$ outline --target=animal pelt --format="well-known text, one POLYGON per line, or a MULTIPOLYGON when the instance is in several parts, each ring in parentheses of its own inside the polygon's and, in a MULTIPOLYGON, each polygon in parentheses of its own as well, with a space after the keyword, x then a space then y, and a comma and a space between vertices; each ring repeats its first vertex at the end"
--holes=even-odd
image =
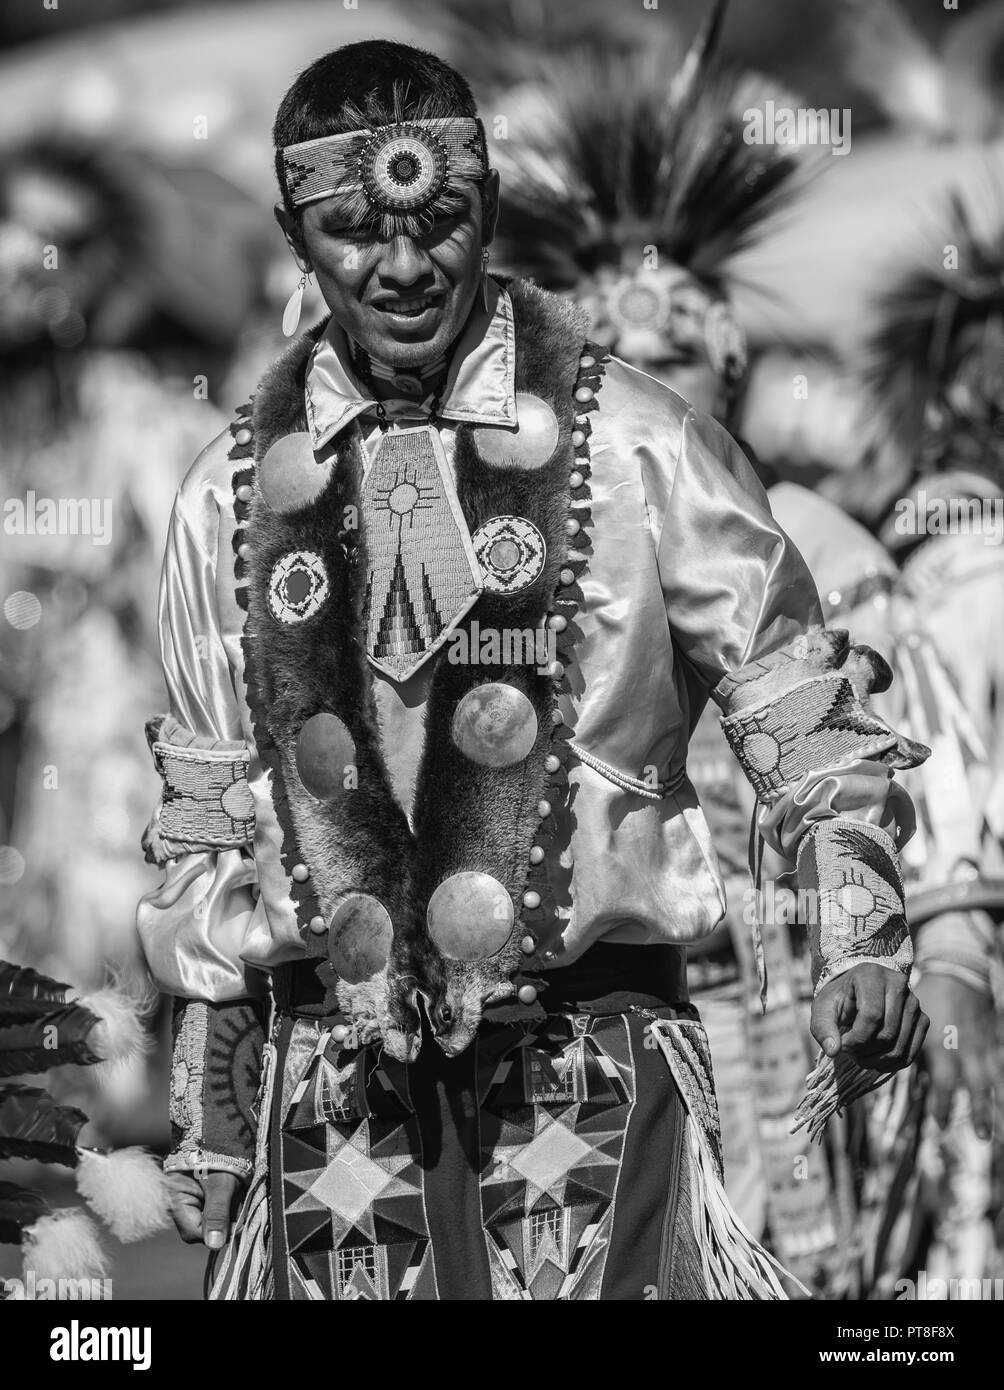
MULTIPOLYGON (((426 717, 426 736, 416 789, 413 833, 392 791, 378 736, 372 673, 362 641, 367 573, 365 532, 346 528, 345 517, 357 514, 364 458, 358 427, 353 423, 336 441, 331 470, 322 493, 308 506, 281 514, 270 510, 256 489, 252 502, 234 504, 240 526, 234 545, 250 542, 248 561, 237 560, 237 585, 246 577, 245 655, 248 691, 260 757, 271 772, 272 795, 284 833, 283 862, 288 874, 298 862, 309 867, 309 881, 289 884, 308 952, 318 956, 326 950, 325 936, 309 931, 311 917, 328 918, 347 894, 358 892, 377 898, 391 916, 393 939, 386 965, 365 980, 337 982, 337 999, 365 1042, 380 1036, 393 1056, 409 1061, 418 1053, 421 996, 443 1049, 457 1053, 473 1038, 484 1001, 511 993, 526 933, 521 902, 530 876, 529 852, 540 827, 539 803, 560 793, 561 778, 545 771, 544 759, 564 746, 554 735, 555 682, 535 667, 450 663, 444 646, 435 656, 426 717), (425 929, 427 901, 440 881, 463 870, 488 872, 508 889, 516 916, 508 941, 493 957, 466 963, 445 960, 425 929), (464 692, 491 681, 503 681, 528 695, 538 719, 538 735, 529 757, 514 767, 483 767, 460 754, 451 737, 453 713, 464 692), (356 788, 321 800, 309 793, 296 772, 296 738, 305 720, 322 711, 339 717, 355 741, 356 788), (311 551, 322 558, 330 587, 320 611, 303 621, 287 625, 274 618, 266 597, 275 562, 292 551, 311 551)), ((470 532, 490 517, 512 513, 532 521, 545 537, 548 558, 535 583, 513 597, 483 594, 465 621, 487 629, 538 628, 553 606, 560 568, 568 559, 569 472, 578 464, 571 441, 575 386, 585 326, 577 310, 530 285, 509 285, 516 322, 515 389, 530 392, 549 403, 559 421, 559 442, 549 462, 536 470, 491 465, 478 455, 475 432, 463 425, 457 431, 455 463, 458 495, 470 532)), ((265 378, 253 404, 254 457, 259 463, 276 439, 307 427, 302 394, 306 362, 323 325, 299 341, 265 378)), ((233 483, 253 482, 249 445, 230 454, 239 465, 233 483)))
POLYGON ((136 1146, 105 1154, 82 1148, 78 1152, 77 1189, 90 1207, 107 1225, 117 1239, 126 1243, 142 1239, 169 1225, 168 1189, 161 1165, 153 1155, 136 1146))
POLYGON ((24 1232, 22 1243, 24 1270, 33 1270, 37 1280, 82 1279, 103 1278, 107 1272, 108 1258, 101 1245, 97 1229, 88 1215, 79 1209, 62 1209, 45 1214, 29 1229, 24 1232))

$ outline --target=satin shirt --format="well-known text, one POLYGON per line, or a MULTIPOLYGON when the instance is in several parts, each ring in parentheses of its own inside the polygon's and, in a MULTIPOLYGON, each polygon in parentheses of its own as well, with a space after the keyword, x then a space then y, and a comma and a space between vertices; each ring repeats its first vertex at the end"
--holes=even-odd
MULTIPOLYGON (((659 382, 611 358, 591 418, 591 544, 583 576, 569 693, 561 697, 577 755, 546 863, 559 907, 553 928, 539 943, 547 966, 568 965, 596 940, 633 944, 693 942, 711 931, 726 911, 722 879, 704 815, 686 772, 687 741, 708 696, 722 677, 822 622, 815 588, 801 557, 773 519, 763 490, 740 449, 722 428, 659 382)), ((181 486, 171 521, 160 593, 160 641, 171 713, 197 735, 247 741, 256 814, 254 849, 204 852, 169 861, 163 881, 139 904, 138 925, 152 974, 166 993, 220 1002, 258 992, 263 972, 304 955, 280 850, 281 835, 255 745, 245 691, 241 637, 244 615, 234 596, 231 436, 225 432, 204 450, 181 486)), ((486 309, 476 308, 455 350, 439 413, 440 434, 450 461, 459 422, 517 423, 513 313, 507 294, 496 288, 486 309)), ((810 771, 761 819, 768 842, 789 860, 812 819, 838 814, 873 821, 901 838, 904 809, 885 766, 863 761, 810 771)), ((371 443, 377 431, 373 400, 352 373, 345 337, 332 321, 313 351, 305 382, 308 425, 319 453, 356 417, 371 443)), ((381 736, 396 796, 409 813, 421 747, 427 672, 400 685, 374 672, 381 736)), ((405 404, 387 409, 393 424, 414 425, 424 414, 405 404)))

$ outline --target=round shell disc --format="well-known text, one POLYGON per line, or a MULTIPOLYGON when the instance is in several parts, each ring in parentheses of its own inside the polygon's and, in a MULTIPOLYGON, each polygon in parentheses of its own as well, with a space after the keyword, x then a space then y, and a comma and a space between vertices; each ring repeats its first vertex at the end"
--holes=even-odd
POLYGON ((355 765, 355 745, 349 730, 337 716, 327 713, 319 713, 305 720, 296 741, 296 766, 301 782, 312 795, 321 799, 340 794, 345 788, 346 769, 355 765))
POLYGON ((271 446, 258 467, 258 482, 262 496, 269 508, 278 513, 290 512, 312 504, 325 488, 330 477, 331 461, 318 462, 315 456, 310 434, 301 431, 284 436, 271 446))
POLYGON ((384 968, 389 958, 393 935, 391 918, 385 907, 376 898, 366 894, 355 893, 347 896, 333 913, 328 927, 328 954, 334 969, 341 978, 352 985, 368 979, 384 968))
POLYGON ((518 516, 504 515, 491 518, 475 531, 472 540, 476 557, 481 568, 485 588, 494 593, 507 594, 518 593, 533 584, 543 570, 546 558, 546 545, 543 535, 531 521, 518 516))
POLYGON ((311 551, 294 551, 282 556, 274 565, 269 579, 268 604, 273 616, 277 621, 287 624, 295 624, 310 618, 319 611, 328 594, 328 578, 322 558, 311 551))
POLYGON ((448 174, 448 152, 433 132, 424 127, 401 123, 375 132, 359 156, 359 169, 365 194, 371 203, 384 211, 407 212, 427 206, 441 191, 448 174))
POLYGON ((559 424, 555 413, 545 401, 529 393, 515 393, 518 424, 515 429, 492 426, 478 427, 474 432, 476 446, 483 459, 489 463, 529 470, 538 468, 547 463, 554 453, 559 437, 559 424))
POLYGON ((514 911, 511 897, 502 884, 489 875, 478 872, 460 872, 445 879, 432 894, 427 908, 427 922, 430 935, 445 957, 463 961, 478 960, 495 954, 505 945, 511 933, 514 920, 514 911))
POLYGON ((465 694, 457 705, 452 724, 453 742, 465 756, 479 764, 498 767, 510 766, 524 760, 533 748, 537 737, 538 723, 533 706, 525 694, 504 683, 493 682, 481 685, 465 694))

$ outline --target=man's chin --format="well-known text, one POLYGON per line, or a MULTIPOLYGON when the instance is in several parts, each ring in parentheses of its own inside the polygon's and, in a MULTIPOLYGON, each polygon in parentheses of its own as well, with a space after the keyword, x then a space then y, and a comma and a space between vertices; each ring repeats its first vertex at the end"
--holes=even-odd
POLYGON ((449 349, 457 331, 451 321, 440 309, 428 322, 410 327, 406 324, 376 323, 372 332, 358 338, 360 345, 374 358, 388 366, 405 368, 423 365, 445 354, 449 349))

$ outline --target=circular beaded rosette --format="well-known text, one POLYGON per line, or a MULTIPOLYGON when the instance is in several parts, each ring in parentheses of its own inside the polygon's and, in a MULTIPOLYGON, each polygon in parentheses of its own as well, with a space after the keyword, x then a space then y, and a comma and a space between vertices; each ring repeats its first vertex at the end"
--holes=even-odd
POLYGON ((359 157, 358 167, 364 191, 370 202, 382 210, 390 212, 408 212, 427 206, 441 191, 448 175, 448 151, 436 135, 427 129, 416 125, 399 124, 377 130, 367 142, 359 157))
POLYGON ((493 517, 477 529, 472 538, 475 555, 481 568, 485 589, 498 594, 516 594, 533 584, 543 570, 546 558, 546 547, 543 535, 534 524, 525 518, 509 515, 493 517))
POLYGON ((310 551, 296 551, 281 557, 274 566, 270 578, 268 592, 269 608, 277 621, 288 624, 299 623, 316 614, 322 606, 328 593, 328 577, 322 558, 310 551))
POLYGON ((637 275, 620 278, 609 289, 606 296, 606 306, 609 317, 614 326, 621 331, 638 330, 660 331, 669 323, 671 309, 671 298, 669 287, 660 279, 654 276, 644 277, 637 275))

